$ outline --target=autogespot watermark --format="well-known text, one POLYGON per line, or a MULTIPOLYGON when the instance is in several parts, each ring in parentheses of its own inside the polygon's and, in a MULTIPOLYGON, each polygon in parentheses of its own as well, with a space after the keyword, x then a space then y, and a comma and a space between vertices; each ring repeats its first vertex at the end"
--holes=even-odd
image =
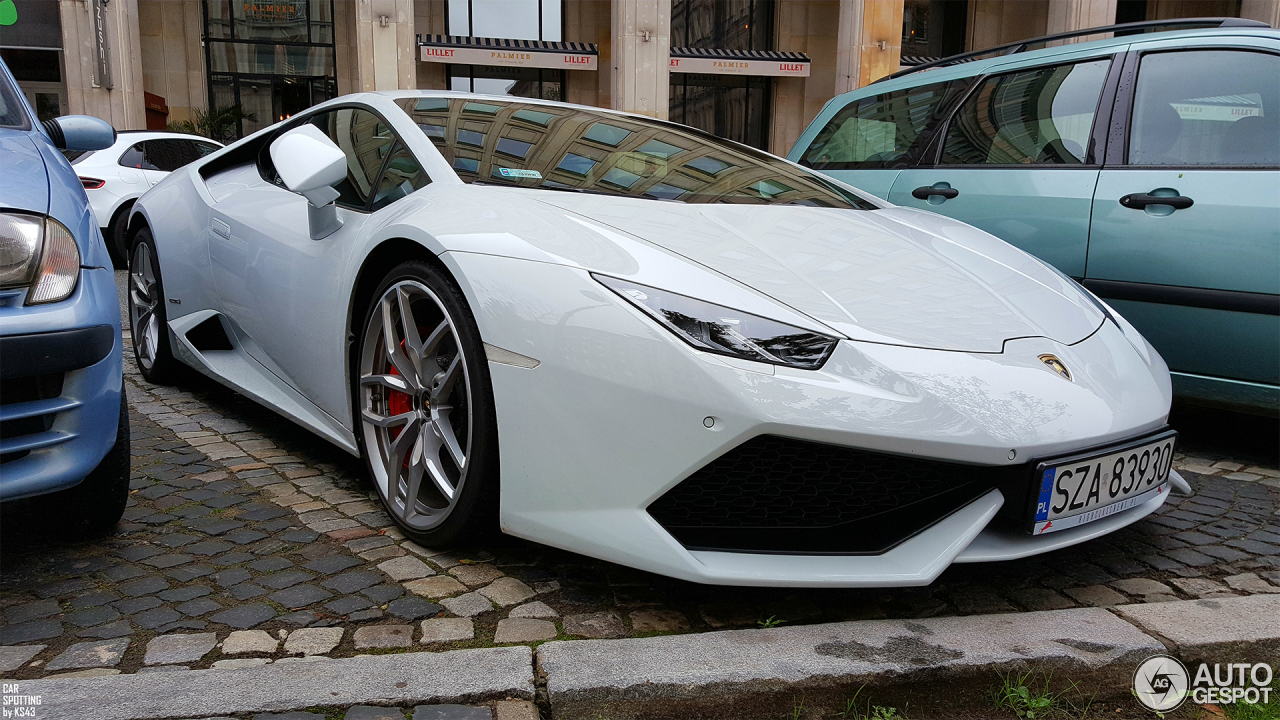
POLYGON ((21 694, 19 683, 3 683, 0 687, 0 718, 38 718, 38 708, 42 703, 41 696, 21 694))
POLYGON ((1167 655, 1156 655, 1145 660, 1136 669, 1133 679, 1134 694, 1142 705, 1149 709, 1162 713, 1174 710, 1189 698, 1196 704, 1230 704, 1234 703, 1269 704, 1273 669, 1268 663, 1199 663, 1193 675, 1180 660, 1167 655))

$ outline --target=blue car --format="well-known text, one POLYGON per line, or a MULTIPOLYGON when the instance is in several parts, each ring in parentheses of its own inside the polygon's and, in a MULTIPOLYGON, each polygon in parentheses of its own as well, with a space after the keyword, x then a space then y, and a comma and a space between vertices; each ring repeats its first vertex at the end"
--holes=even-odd
POLYGON ((0 502, 35 497, 59 515, 60 525, 75 534, 87 535, 107 531, 117 523, 127 502, 130 467, 129 429, 122 383, 121 317, 112 265, 80 181, 60 150, 97 150, 112 145, 116 131, 97 118, 70 116, 40 123, 16 86, 9 69, 0 61, 0 502))

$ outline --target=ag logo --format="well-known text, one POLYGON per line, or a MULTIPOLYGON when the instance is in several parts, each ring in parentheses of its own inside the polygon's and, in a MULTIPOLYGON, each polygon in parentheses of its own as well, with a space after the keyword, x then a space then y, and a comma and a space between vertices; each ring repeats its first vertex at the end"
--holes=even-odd
POLYGON ((1178 659, 1165 655, 1157 655, 1149 658, 1139 665, 1133 677, 1133 687, 1135 695, 1141 704, 1151 710, 1159 712, 1168 712, 1180 706, 1188 696, 1189 686, 1189 676, 1185 667, 1178 659))

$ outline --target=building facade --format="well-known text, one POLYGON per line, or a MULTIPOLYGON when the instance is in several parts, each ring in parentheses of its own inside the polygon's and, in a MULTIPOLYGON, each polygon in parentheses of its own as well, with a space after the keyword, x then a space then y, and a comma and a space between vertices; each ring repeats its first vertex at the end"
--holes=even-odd
POLYGON ((828 100, 914 63, 1036 36, 1122 22, 1213 16, 1247 17, 1280 27, 1280 0, 13 0, 17 19, 0 27, 0 52, 41 117, 80 113, 102 117, 120 129, 159 128, 237 107, 241 112, 228 120, 231 138, 253 132, 324 100, 351 92, 416 88, 448 89, 533 97, 620 109, 688 124, 774 153, 784 153, 828 100))

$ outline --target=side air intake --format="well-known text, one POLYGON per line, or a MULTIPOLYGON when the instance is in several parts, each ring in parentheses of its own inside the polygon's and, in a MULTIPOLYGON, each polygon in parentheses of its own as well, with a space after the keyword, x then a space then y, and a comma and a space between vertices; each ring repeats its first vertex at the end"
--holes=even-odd
POLYGON ((228 351, 234 349, 232 344, 226 333, 218 315, 213 315, 189 330, 185 336, 195 349, 201 352, 214 351, 228 351))

